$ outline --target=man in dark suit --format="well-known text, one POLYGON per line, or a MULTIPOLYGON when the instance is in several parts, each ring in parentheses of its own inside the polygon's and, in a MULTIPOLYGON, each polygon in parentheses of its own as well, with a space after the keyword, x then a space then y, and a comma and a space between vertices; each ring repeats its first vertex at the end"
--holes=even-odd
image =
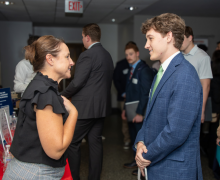
MULTIPOLYGON (((126 95, 125 91, 127 82, 127 76, 129 72, 130 66, 126 58, 125 58, 117 62, 114 72, 113 77, 113 81, 118 93, 117 95, 117 99, 120 103, 120 107, 122 111, 124 108, 124 104, 126 95)), ((131 140, 130 139, 128 125, 127 121, 122 120, 122 131, 124 138, 124 149, 129 149, 131 144, 131 140)), ((132 41, 130 41, 125 45, 127 46, 128 44, 132 44, 136 45, 136 43, 132 41)))
POLYGON ((165 13, 148 20, 142 24, 142 33, 146 35, 147 42, 145 48, 149 50, 151 60, 160 60, 161 64, 160 68, 152 84, 146 114, 143 125, 136 138, 135 145, 137 149, 136 156, 136 161, 143 174, 143 169, 147 166, 147 171, 148 179, 163 180, 203 180, 200 157, 200 149, 199 142, 203 97, 202 87, 199 78, 195 69, 183 56, 179 51, 184 39, 185 23, 179 16, 169 13, 165 13))
MULTIPOLYGON (((132 143, 134 143, 137 134, 140 129, 141 129, 144 115, 145 115, 146 107, 148 102, 148 98, 150 89, 153 79, 153 73, 152 71, 146 63, 139 58, 139 50, 137 46, 133 44, 128 44, 125 48, 125 52, 126 58, 128 62, 131 66, 129 73, 127 77, 126 94, 126 98, 125 103, 137 101, 139 101, 139 103, 136 110, 135 109, 136 115, 133 119, 132 122, 128 122, 130 135, 132 143)), ((135 161, 135 160, 130 163, 128 163, 124 164, 124 168, 128 168, 129 169, 138 167, 135 161)), ((125 110, 123 110, 122 115, 122 119, 126 121, 126 114, 125 110)), ((136 171, 133 173, 136 174, 136 171)))
POLYGON ((89 152, 90 159, 89 168, 89 180, 100 180, 100 176, 102 168, 103 151, 102 142, 102 133, 104 118, 111 113, 111 86, 114 68, 113 63, 111 56, 102 46, 100 42, 101 34, 101 30, 97 24, 89 24, 83 27, 82 35, 82 39, 84 46, 87 50, 81 54, 76 64, 74 78, 71 82, 69 86, 62 93, 62 95, 68 98, 72 98, 73 105, 77 108, 78 112, 78 119, 75 130, 74 136, 71 144, 68 149, 68 158, 70 166, 72 176, 74 180, 79 180, 80 158, 80 145, 84 137, 88 134, 89 152))

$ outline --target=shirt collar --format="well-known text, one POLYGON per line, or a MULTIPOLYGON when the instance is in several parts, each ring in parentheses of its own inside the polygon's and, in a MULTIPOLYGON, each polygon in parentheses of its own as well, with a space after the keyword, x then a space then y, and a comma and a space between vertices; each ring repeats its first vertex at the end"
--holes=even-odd
POLYGON ((198 49, 198 47, 199 46, 195 45, 194 46, 188 54, 184 54, 183 52, 183 55, 192 55, 193 56, 198 49))
POLYGON ((34 79, 42 80, 42 81, 46 82, 46 84, 53 87, 58 91, 58 82, 53 80, 54 79, 49 78, 47 75, 43 75, 39 70, 37 73, 37 74, 34 79))
POLYGON ((96 42, 92 44, 87 48, 89 49, 94 45, 98 43, 99 43, 101 42, 96 42))
POLYGON ((141 60, 140 59, 134 64, 130 66, 133 67, 133 71, 134 71, 136 67, 141 60))
POLYGON ((164 64, 161 64, 161 65, 163 69, 163 75, 164 73, 172 60, 176 55, 180 53, 180 51, 177 52, 172 55, 166 60, 162 63, 164 64))

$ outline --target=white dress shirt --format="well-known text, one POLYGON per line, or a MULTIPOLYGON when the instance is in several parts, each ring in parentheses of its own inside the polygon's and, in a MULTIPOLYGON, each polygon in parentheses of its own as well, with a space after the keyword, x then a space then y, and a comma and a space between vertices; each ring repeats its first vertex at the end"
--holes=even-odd
POLYGON ((87 48, 89 49, 94 45, 98 43, 99 43, 101 42, 96 42, 92 44, 87 48))
POLYGON ((179 51, 177 52, 172 55, 167 59, 162 63, 164 64, 161 64, 161 65, 163 69, 163 76, 165 72, 170 63, 175 56, 181 52, 179 51))

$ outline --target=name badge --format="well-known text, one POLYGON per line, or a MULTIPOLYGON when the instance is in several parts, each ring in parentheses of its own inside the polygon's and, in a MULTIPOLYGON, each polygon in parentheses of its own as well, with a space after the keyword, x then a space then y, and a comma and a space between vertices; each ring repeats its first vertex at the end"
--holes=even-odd
POLYGON ((137 84, 138 83, 138 79, 133 78, 132 81, 133 84, 137 84))
POLYGON ((127 74, 128 73, 128 69, 124 69, 123 72, 123 74, 127 74))

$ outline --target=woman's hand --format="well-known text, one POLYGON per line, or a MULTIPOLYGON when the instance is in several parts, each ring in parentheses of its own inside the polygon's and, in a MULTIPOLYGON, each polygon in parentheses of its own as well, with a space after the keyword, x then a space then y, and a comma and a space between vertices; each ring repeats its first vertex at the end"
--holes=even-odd
POLYGON ((220 139, 218 138, 216 139, 216 143, 219 147, 220 146, 219 141, 220 143, 220 139))
POLYGON ((75 106, 66 98, 64 96, 60 96, 63 98, 64 102, 63 102, 66 109, 69 114, 71 110, 75 110, 75 106))

